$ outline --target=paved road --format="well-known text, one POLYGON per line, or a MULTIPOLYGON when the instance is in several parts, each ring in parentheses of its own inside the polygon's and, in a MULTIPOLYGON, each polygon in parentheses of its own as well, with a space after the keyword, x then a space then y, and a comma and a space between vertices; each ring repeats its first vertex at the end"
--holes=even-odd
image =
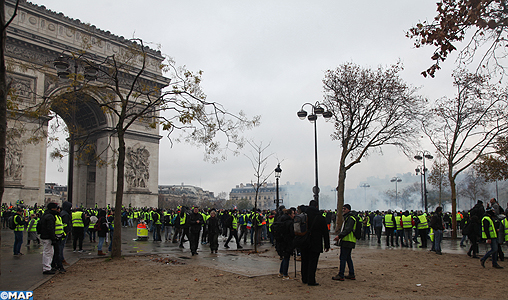
MULTIPOLYGON (((235 273, 246 276, 257 276, 277 273, 280 261, 273 248, 269 243, 258 248, 262 254, 256 255, 247 255, 248 251, 253 249, 250 243, 245 244, 242 252, 237 251, 234 242, 230 242, 231 249, 222 248, 224 243, 220 237, 219 254, 210 254, 208 246, 200 246, 198 256, 191 256, 188 243, 185 243, 185 249, 178 248, 178 244, 168 242, 134 241, 136 234, 136 228, 122 228, 122 250, 124 255, 153 254, 164 254, 182 260, 189 264, 197 264, 235 273)), ((13 256, 13 248, 14 234, 10 229, 2 229, 0 291, 11 290, 20 291, 33 290, 52 277, 42 274, 42 247, 36 246, 26 247, 26 231, 24 235, 24 243, 22 247, 23 256, 13 256)), ((67 261, 72 264, 83 258, 97 258, 97 243, 90 243, 87 235, 84 244, 85 253, 73 253, 72 248, 72 242, 68 241, 64 251, 64 255, 67 261)), ((320 258, 319 268, 338 267, 338 247, 332 247, 332 251, 323 254, 320 258)), ((448 253, 464 254, 468 249, 459 247, 459 240, 445 239, 442 244, 443 252, 448 253)), ((359 242, 357 246, 374 249, 385 249, 384 244, 378 245, 374 237, 369 240, 359 242)), ((290 265, 290 273, 294 272, 295 267, 293 261, 290 265)), ((419 248, 413 248, 412 251, 427 251, 419 248)), ((484 251, 485 247, 481 244, 480 251, 484 251)), ((103 249, 108 249, 106 244, 103 249)))

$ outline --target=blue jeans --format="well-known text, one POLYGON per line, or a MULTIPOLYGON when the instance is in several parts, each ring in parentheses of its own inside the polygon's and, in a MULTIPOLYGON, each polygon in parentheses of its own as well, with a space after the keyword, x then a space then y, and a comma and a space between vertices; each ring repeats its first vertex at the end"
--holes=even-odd
POLYGON ((100 237, 99 235, 98 239, 99 237, 98 246, 98 251, 102 251, 102 247, 105 241, 105 237, 100 237))
POLYGON ((110 238, 109 243, 108 252, 111 252, 112 250, 113 238, 114 230, 110 230, 109 235, 110 233, 110 238))
POLYGON ((349 276, 355 276, 354 268, 352 258, 351 256, 352 252, 352 248, 342 247, 341 246, 341 250, 339 258, 340 260, 339 277, 344 277, 345 270, 346 264, 346 262, 349 270, 349 276))
POLYGON ((284 253, 284 255, 280 265, 280 268, 279 273, 286 277, 288 276, 288 272, 290 259, 291 254, 289 253, 284 253))
POLYGON ((14 250, 14 255, 16 255, 20 253, 22 242, 23 244, 23 231, 14 231, 15 236, 14 243, 13 252, 14 250))
POLYGON ((69 236, 65 236, 65 238, 63 238, 60 240, 59 251, 59 256, 63 262, 65 260, 64 256, 63 252, 64 254, 64 248, 66 244, 67 238, 69 236))
POLYGON ((495 266, 497 265, 498 255, 498 240, 497 238, 493 238, 492 240, 491 238, 491 248, 484 256, 481 260, 484 261, 491 255, 492 255, 492 265, 495 266))
POLYGON ((443 230, 436 230, 434 233, 434 251, 435 249, 436 253, 440 253, 441 251, 441 242, 443 238, 443 230))

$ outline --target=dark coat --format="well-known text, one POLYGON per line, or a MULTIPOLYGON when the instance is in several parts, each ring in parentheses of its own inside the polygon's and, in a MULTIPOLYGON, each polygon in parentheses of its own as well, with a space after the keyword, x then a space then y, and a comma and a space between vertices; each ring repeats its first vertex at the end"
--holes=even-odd
POLYGON ((41 222, 40 227, 40 238, 43 239, 48 239, 52 241, 52 242, 56 242, 57 238, 55 234, 55 224, 56 220, 55 216, 57 213, 56 211, 47 209, 41 218, 42 219, 38 222, 41 222))
POLYGON ((325 219, 322 215, 317 208, 310 206, 305 210, 308 216, 308 223, 310 227, 310 234, 309 251, 321 253, 323 252, 323 240, 324 242, 324 248, 329 250, 330 246, 330 242, 329 233, 325 219))
POLYGON ((343 216, 345 222, 341 232, 338 235, 340 239, 339 246, 349 248, 355 248, 355 243, 350 241, 343 241, 342 239, 352 232, 353 232, 355 223, 356 221, 354 217, 358 217, 358 213, 351 211, 348 212, 348 213, 343 216))
POLYGON ((431 218, 430 224, 429 224, 430 226, 434 231, 439 230, 444 230, 443 222, 443 218, 441 213, 434 213, 431 218))
POLYGON ((276 247, 277 253, 281 256, 288 253, 292 253, 294 249, 293 243, 294 235, 294 231, 293 220, 288 214, 284 214, 276 221, 283 223, 283 230, 281 238, 276 240, 276 247))
POLYGON ((212 235, 214 234, 218 234, 220 233, 219 224, 220 220, 216 217, 209 217, 206 222, 206 223, 208 230, 208 234, 212 235))
POLYGON ((62 205, 62 211, 61 209, 60 215, 64 224, 64 230, 66 234, 70 234, 69 233, 72 229, 72 220, 71 213, 72 203, 65 201, 62 205), (66 223, 66 227, 65 225, 66 223))
POLYGON ((97 222, 99 224, 101 230, 97 231, 97 235, 100 237, 106 237, 107 233, 109 230, 106 218, 105 216, 100 216, 97 222))
POLYGON ((190 226, 190 232, 195 233, 199 233, 204 222, 203 217, 199 212, 197 213, 192 212, 188 217, 190 226))

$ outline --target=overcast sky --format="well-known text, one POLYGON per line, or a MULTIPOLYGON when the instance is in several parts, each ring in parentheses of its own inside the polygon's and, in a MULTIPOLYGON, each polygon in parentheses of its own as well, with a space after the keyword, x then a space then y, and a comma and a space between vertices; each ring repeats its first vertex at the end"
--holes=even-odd
MULTIPOLYGON (((266 153, 274 153, 269 163, 270 170, 277 166, 277 159, 283 160, 281 182, 303 182, 312 186, 314 181, 314 147, 313 126, 306 120, 302 121, 296 115, 303 103, 323 100, 322 80, 326 71, 346 62, 374 68, 396 63, 399 59, 405 68, 401 75, 409 84, 421 88, 419 93, 432 100, 445 95, 453 95, 450 73, 454 61, 449 61, 434 79, 424 79, 419 73, 430 65, 431 49, 415 49, 412 41, 405 37, 405 32, 420 20, 431 20, 435 14, 436 5, 434 1, 399 0, 315 1, 239 1, 191 1, 173 1, 89 0, 85 2, 72 0, 36 0, 35 3, 126 38, 134 37, 162 45, 162 51, 190 69, 204 71, 202 86, 209 100, 221 103, 232 112, 245 111, 249 116, 262 115, 261 126, 245 133, 248 138, 271 145, 266 153)), ((167 139, 162 139, 160 145, 159 184, 191 184, 218 193, 255 179, 250 162, 244 155, 236 156, 229 155, 227 161, 217 164, 203 162, 203 150, 184 144, 174 144, 172 149, 167 139)), ((346 189, 355 189, 371 175, 389 179, 396 175, 414 171, 416 164, 393 148, 385 147, 382 155, 374 154, 347 173, 346 189)), ((337 186, 339 143, 330 139, 332 124, 318 119, 319 182, 324 186, 337 186)), ((46 181, 66 184, 66 172, 57 172, 57 165, 49 163, 46 181)), ((424 149, 434 152, 422 139, 424 149)), ((308 198, 313 198, 309 189, 308 198)), ((249 148, 243 150, 248 155, 249 148)))

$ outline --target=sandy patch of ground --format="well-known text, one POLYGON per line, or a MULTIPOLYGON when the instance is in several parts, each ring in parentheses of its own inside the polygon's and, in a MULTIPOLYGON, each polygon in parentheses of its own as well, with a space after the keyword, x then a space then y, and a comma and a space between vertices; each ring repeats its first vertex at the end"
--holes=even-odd
MULTIPOLYGON (((472 259, 464 255, 446 254, 441 256, 425 251, 412 251, 408 249, 359 249, 352 250, 357 280, 340 282, 330 279, 337 274, 338 259, 334 268, 326 268, 326 264, 320 265, 316 276, 320 286, 310 287, 301 283, 298 279, 283 281, 275 275, 256 276, 251 278, 220 270, 187 263, 185 260, 165 255, 127 257, 119 260, 99 259, 83 259, 67 269, 67 273, 57 275, 34 291, 34 299, 231 299, 245 298, 250 299, 382 299, 504 299, 508 292, 506 281, 508 269, 493 269, 490 262, 486 262, 486 269, 482 268, 478 259, 472 259)), ((273 270, 267 270, 267 273, 278 274, 279 260, 273 259, 273 270)), ((250 259, 247 254, 240 259, 250 259)))

